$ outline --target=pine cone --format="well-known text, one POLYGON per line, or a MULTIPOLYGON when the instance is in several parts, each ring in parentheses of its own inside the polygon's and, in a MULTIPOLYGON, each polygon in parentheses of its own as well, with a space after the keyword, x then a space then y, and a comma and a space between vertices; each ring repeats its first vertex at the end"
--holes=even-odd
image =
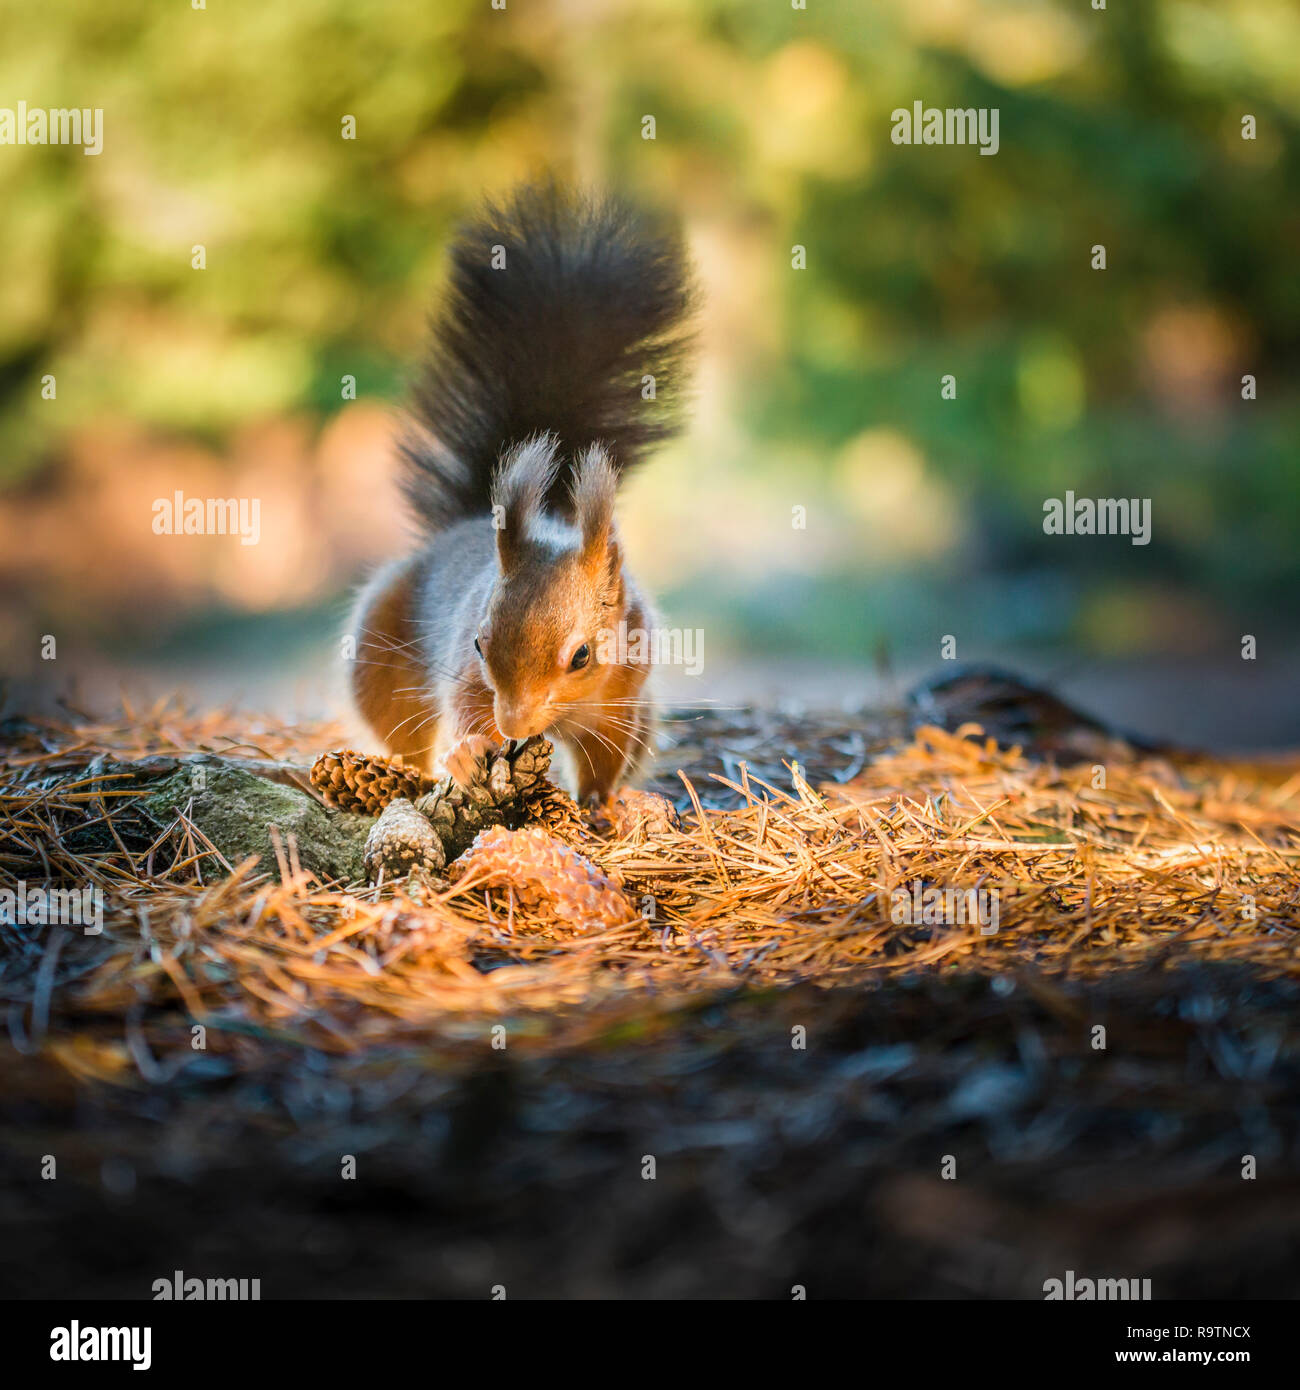
POLYGON ((590 825, 574 800, 547 780, 553 746, 539 735, 521 743, 510 742, 479 759, 470 786, 461 788, 450 778, 434 781, 393 761, 344 749, 318 757, 311 771, 311 782, 329 803, 341 809, 381 816, 366 844, 366 864, 373 882, 382 869, 388 879, 406 873, 416 864, 438 870, 462 853, 480 832, 499 825, 514 829, 536 821, 567 842, 590 838, 590 825))
POLYGON ((562 789, 550 783, 541 789, 525 797, 521 807, 523 824, 537 826, 556 838, 571 845, 590 841, 594 836, 589 821, 576 801, 562 789))
POLYGON ((432 780, 392 760, 346 749, 329 752, 317 758, 311 769, 311 783, 329 803, 341 810, 376 816, 399 797, 412 801, 433 786, 432 780))
POLYGON ((428 820, 406 798, 398 798, 386 806, 368 835, 364 853, 366 868, 372 883, 378 881, 381 875, 388 880, 405 875, 418 866, 437 873, 445 866, 446 858, 442 844, 428 820))
POLYGON ((672 803, 661 795, 624 786, 602 812, 610 827, 619 837, 631 835, 639 830, 650 836, 661 835, 680 828, 680 819, 672 803))
POLYGON ((589 860, 536 826, 514 832, 499 826, 480 832, 467 852, 452 866, 448 876, 457 881, 473 876, 476 883, 509 887, 523 906, 547 910, 564 923, 585 930, 600 930, 631 922, 639 915, 616 883, 589 860))
POLYGON ((580 815, 575 804, 547 780, 553 745, 539 735, 520 743, 508 742, 504 747, 487 753, 471 785, 465 789, 446 778, 415 802, 417 809, 427 816, 444 847, 449 861, 461 854, 481 831, 496 826, 518 827, 531 819, 534 804, 556 805, 554 798, 563 798, 572 806, 574 815, 580 815))

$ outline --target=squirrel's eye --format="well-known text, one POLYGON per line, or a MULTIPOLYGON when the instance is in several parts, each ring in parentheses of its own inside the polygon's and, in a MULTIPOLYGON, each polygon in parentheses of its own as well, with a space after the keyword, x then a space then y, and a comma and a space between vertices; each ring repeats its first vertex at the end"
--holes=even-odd
POLYGON ((474 639, 474 647, 477 653, 482 657, 483 653, 481 645, 477 634, 474 639))
POLYGON ((570 665, 570 669, 575 671, 583 668, 589 663, 590 657, 590 649, 588 645, 584 643, 574 653, 570 665))

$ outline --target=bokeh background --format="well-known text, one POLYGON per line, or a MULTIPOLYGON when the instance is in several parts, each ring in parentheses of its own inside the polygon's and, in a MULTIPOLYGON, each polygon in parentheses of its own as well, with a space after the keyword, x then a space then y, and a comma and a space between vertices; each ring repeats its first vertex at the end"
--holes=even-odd
POLYGON ((1300 11, 1291 0, 1148 0, 1094 12, 1086 1, 812 0, 805 12, 771 0, 476 0, 171 4, 85 0, 31 7, 5 3, 0 104, 103 107, 105 149, 0 146, 0 634, 11 703, 67 695, 87 705, 169 688, 305 715, 338 708, 338 638, 350 586, 408 534, 393 482, 392 430, 456 219, 480 197, 543 170, 625 190, 683 220, 705 292, 694 423, 627 494, 628 552, 674 624, 705 630, 705 674, 686 697, 872 701, 937 668, 946 634, 963 662, 995 659, 1053 681, 1103 715, 1139 729, 1234 746, 1299 743, 1300 444, 1300 11), (1153 541, 1045 536, 1042 501, 1065 493, 1151 498, 1153 541), (890 111, 913 104, 1000 108, 1001 151, 892 145, 890 111), (175 492, 261 499, 261 541, 154 535, 152 503, 175 492), (1258 638, 1257 660, 1241 660, 1242 634, 1258 638), (1107 246, 1108 269, 1090 269, 1093 244, 1107 246), (1258 378, 1258 400, 1240 399, 1245 373, 1258 378), (957 400, 939 399, 946 373, 957 376, 957 400))

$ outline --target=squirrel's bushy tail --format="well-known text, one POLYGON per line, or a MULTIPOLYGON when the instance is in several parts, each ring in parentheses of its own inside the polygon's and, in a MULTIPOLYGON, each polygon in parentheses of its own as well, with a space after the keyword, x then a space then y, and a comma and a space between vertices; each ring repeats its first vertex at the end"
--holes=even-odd
POLYGON ((563 463, 547 504, 566 511, 571 461, 589 445, 601 441, 620 472, 636 463, 648 448, 675 432, 688 337, 684 324, 693 297, 689 272, 679 237, 651 223, 620 199, 589 199, 549 182, 524 187, 502 206, 489 205, 461 231, 452 245, 449 283, 433 323, 432 341, 413 394, 413 427, 403 442, 407 493, 421 519, 432 527, 489 511, 491 480, 499 458, 509 446, 546 432, 555 437, 563 463), (653 391, 642 384, 653 376, 653 391))

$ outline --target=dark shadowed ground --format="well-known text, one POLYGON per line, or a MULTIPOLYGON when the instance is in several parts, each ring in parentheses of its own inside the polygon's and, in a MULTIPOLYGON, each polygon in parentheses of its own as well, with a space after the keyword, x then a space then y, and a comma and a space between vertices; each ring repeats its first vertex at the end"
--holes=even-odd
MULTIPOLYGON (((108 1088, 76 1081, 77 1047, 92 1048, 99 1019, 55 1018, 48 1039, 62 1058, 20 1052, 21 1025, 5 1040, 0 1097, 0 1222, 6 1235, 0 1294, 148 1298, 153 1281, 173 1274, 261 1279, 262 1297, 488 1297, 501 1284, 511 1298, 769 1298, 850 1296, 1040 1298, 1047 1278, 1151 1278, 1154 1298, 1300 1295, 1300 986, 1240 965, 1181 962, 1175 949, 1160 949, 1140 968, 1084 980, 1059 967, 996 975, 923 969, 870 986, 731 991, 664 1014, 616 1005, 591 1020, 581 1045, 556 1051, 521 1043, 495 1053, 480 1032, 342 1059, 257 1037, 258 1065, 200 1054, 169 1079, 108 1088), (1079 1046, 1096 1024, 1107 1028, 1106 1051, 1079 1046), (57 1159, 57 1179, 41 1180, 43 1155, 57 1159), (355 1179, 341 1177, 345 1156, 355 1156, 355 1179)), ((678 758, 698 774, 740 756, 757 765, 798 753, 813 779, 849 776, 898 722, 841 717, 819 721, 701 716, 676 729, 678 758)), ((177 1014, 152 1021, 153 1052, 167 1035, 183 1054, 188 1021, 177 1014)))

